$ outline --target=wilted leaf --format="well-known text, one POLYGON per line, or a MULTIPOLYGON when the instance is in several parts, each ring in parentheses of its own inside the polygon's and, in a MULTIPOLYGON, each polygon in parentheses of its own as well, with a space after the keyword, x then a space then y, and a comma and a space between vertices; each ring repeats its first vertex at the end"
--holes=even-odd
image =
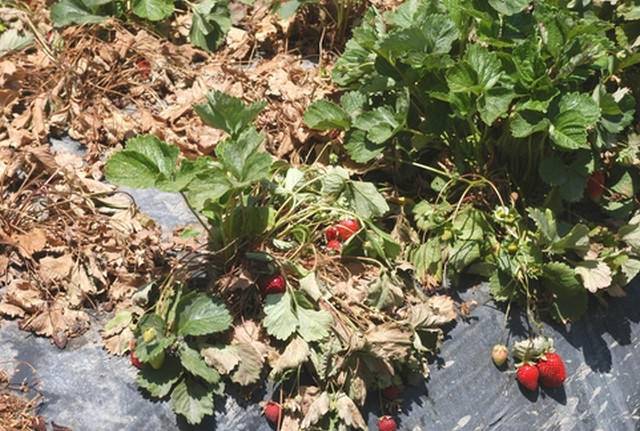
POLYGON ((59 257, 53 257, 47 256, 39 260, 39 274, 44 281, 50 282, 64 279, 69 275, 74 265, 73 257, 69 254, 65 254, 59 257))
POLYGON ((452 299, 447 296, 438 295, 429 298, 427 302, 415 304, 409 308, 408 319, 410 323, 415 329, 434 328, 445 324, 456 319, 455 305, 452 299))
POLYGON ((18 244, 24 252, 26 257, 31 257, 35 253, 44 249, 47 243, 47 238, 45 229, 37 228, 31 230, 24 234, 18 235, 14 238, 18 244))
POLYGON ((231 380, 241 385, 248 385, 257 382, 260 377, 264 360, 264 358, 252 345, 240 343, 233 346, 241 359, 236 371, 231 375, 231 380))
POLYGON ((272 375, 277 375, 288 369, 295 368, 304 363, 307 359, 310 353, 308 343, 299 337, 296 337, 289 343, 281 355, 271 363, 272 371, 272 375))
POLYGON ((321 419, 329 412, 330 406, 330 398, 328 393, 324 391, 316 398, 310 406, 308 411, 301 423, 301 427, 305 429, 317 423, 321 419))
POLYGON ((398 360, 407 356, 412 344, 412 339, 413 333, 410 328, 394 322, 390 322, 369 329, 365 334, 366 345, 372 353, 381 358, 387 360, 398 360))
POLYGON ((241 360, 240 351, 233 345, 227 345, 223 347, 207 347, 202 349, 201 353, 206 363, 215 368, 222 374, 228 374, 232 372, 241 360))
POLYGON ((339 393, 335 402, 336 410, 338 415, 344 422, 348 426, 366 431, 368 428, 356 404, 344 393, 339 393))
POLYGON ((576 274, 580 275, 583 281, 584 288, 595 294, 598 290, 608 288, 612 282, 612 275, 610 267, 605 262, 593 260, 586 260, 578 263, 575 269, 576 274))

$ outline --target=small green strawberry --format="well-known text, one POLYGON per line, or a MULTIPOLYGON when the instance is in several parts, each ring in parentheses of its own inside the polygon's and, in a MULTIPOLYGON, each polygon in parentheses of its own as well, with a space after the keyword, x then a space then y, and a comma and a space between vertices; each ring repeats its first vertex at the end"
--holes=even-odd
POLYGON ((157 370, 161 368, 164 362, 165 358, 165 353, 166 352, 162 351, 160 353, 149 360, 149 364, 155 369, 157 370))

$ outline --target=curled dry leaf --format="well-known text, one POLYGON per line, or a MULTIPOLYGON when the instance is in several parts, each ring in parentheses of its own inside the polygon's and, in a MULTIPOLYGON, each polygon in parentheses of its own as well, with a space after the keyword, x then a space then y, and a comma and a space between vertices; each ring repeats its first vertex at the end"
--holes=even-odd
POLYGON ((382 359, 387 360, 398 360, 407 356, 412 345, 412 341, 413 331, 406 325, 394 322, 390 322, 369 329, 364 335, 366 346, 373 354, 382 359))
POLYGON ((330 408, 330 397, 327 391, 323 391, 311 404, 304 418, 301 423, 301 427, 305 429, 317 423, 323 417, 329 412, 330 408))
POLYGON ((429 298, 426 302, 415 304, 409 307, 407 317, 412 327, 416 329, 425 328, 433 328, 441 326, 456 319, 455 305, 452 299, 447 296, 437 295, 429 298))
POLYGON ((356 404, 344 393, 338 393, 335 403, 337 413, 347 426, 367 431, 367 426, 356 404))
POLYGON ((206 363, 214 368, 222 374, 227 374, 231 376, 232 381, 242 385, 247 385, 255 382, 259 380, 267 352, 268 346, 261 341, 261 336, 259 328, 253 321, 248 320, 234 328, 233 338, 230 345, 222 347, 211 346, 202 349, 201 353, 206 363))
POLYGON ((83 311, 71 310, 68 305, 64 300, 58 300, 40 311, 31 318, 21 325, 21 328, 27 330, 35 332, 36 334, 50 337, 55 336, 60 337, 62 333, 66 336, 74 336, 82 333, 87 329, 89 322, 88 315, 83 311))
POLYGON ((310 353, 309 346, 305 340, 300 337, 296 337, 288 344, 283 353, 276 358, 271 363, 272 370, 271 375, 277 375, 287 369, 295 368, 305 362, 309 356, 310 353))
POLYGON ((281 431, 297 431, 301 429, 300 425, 300 422, 298 418, 285 413, 283 417, 282 422, 279 428, 280 430, 281 431))
POLYGON ((61 280, 67 277, 70 273, 74 265, 73 257, 69 254, 65 254, 61 256, 55 257, 47 256, 39 260, 39 276, 46 282, 52 282, 61 280))

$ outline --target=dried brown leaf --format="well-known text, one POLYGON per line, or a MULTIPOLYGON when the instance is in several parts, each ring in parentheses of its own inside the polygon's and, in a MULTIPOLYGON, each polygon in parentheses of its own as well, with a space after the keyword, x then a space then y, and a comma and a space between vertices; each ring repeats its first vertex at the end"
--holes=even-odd
POLYGON ((302 429, 307 428, 317 423, 323 417, 329 412, 330 408, 330 398, 328 393, 324 391, 312 402, 301 424, 302 429))
POLYGON ((31 257, 35 253, 40 251, 44 249, 47 243, 47 239, 46 230, 41 228, 36 228, 26 233, 16 236, 15 239, 16 243, 20 246, 22 253, 27 257, 31 257))
POLYGON ((272 370, 271 374, 275 376, 287 369, 295 368, 304 363, 307 359, 310 353, 309 347, 306 341, 299 337, 296 337, 288 344, 283 353, 272 362, 271 363, 272 370))
POLYGON ((344 422, 348 426, 367 431, 367 426, 356 404, 344 393, 339 393, 336 400, 336 410, 338 415, 344 422))
POLYGON ((38 272, 41 278, 46 282, 58 281, 67 277, 70 273, 74 265, 73 257, 69 254, 64 254, 63 256, 55 257, 47 256, 39 260, 39 267, 38 272))
POLYGON ((416 329, 436 328, 456 319, 457 315, 455 308, 455 304, 451 298, 447 296, 440 295, 430 297, 426 302, 412 305, 409 309, 407 318, 412 327, 416 329))
POLYGON ((413 332, 408 326, 394 322, 390 322, 369 329, 365 334, 366 345, 371 352, 380 358, 386 360, 398 360, 406 357, 412 345, 412 340, 413 332))

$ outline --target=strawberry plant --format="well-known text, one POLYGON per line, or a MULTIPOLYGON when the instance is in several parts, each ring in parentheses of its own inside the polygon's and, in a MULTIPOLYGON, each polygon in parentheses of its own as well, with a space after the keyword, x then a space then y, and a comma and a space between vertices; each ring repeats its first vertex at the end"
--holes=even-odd
POLYGON ((463 271, 489 278, 495 300, 522 303, 533 320, 544 314, 565 321, 578 319, 587 310, 588 294, 621 296, 623 287, 638 273, 637 232, 638 139, 632 128, 636 104, 632 89, 637 79, 639 52, 629 41, 637 37, 635 8, 627 2, 558 2, 543 0, 510 2, 459 0, 441 2, 409 0, 393 11, 382 13, 373 8, 367 13, 332 70, 333 81, 340 89, 339 98, 314 102, 305 113, 305 124, 319 132, 340 130, 342 145, 336 152, 371 171, 374 166, 408 196, 421 198, 407 217, 415 232, 406 251, 423 283, 433 286, 457 281, 463 271))
POLYGON ((212 51, 218 48, 222 43, 231 26, 230 12, 227 0, 205 0, 195 3, 187 2, 178 4, 173 0, 136 0, 129 2, 118 0, 60 0, 51 7, 51 19, 55 27, 64 27, 74 24, 80 25, 101 23, 109 17, 117 17, 122 19, 135 18, 145 20, 153 24, 159 24, 177 14, 185 12, 178 7, 186 6, 191 13, 192 17, 189 39, 193 45, 208 51, 212 51))
POLYGON ((206 289, 187 288, 193 258, 186 257, 183 264, 147 292, 147 311, 128 314, 136 335, 135 354, 142 364, 138 383, 154 397, 170 396, 174 410, 194 425, 213 412, 214 397, 224 392, 224 381, 252 387, 269 378, 279 390, 265 406, 265 418, 273 424, 294 421, 308 428, 330 429, 342 424, 358 429, 367 429, 359 410, 368 394, 381 394, 381 390, 428 375, 428 358, 436 352, 443 337, 442 326, 456 318, 453 302, 445 296, 428 296, 417 285, 411 272, 398 267, 403 248, 384 228, 391 207, 374 183, 358 180, 342 167, 305 166, 295 167, 276 161, 260 147, 264 137, 252 124, 264 104, 245 105, 242 101, 216 91, 194 109, 206 124, 224 131, 227 137, 216 145, 215 157, 181 158, 178 148, 148 134, 128 140, 124 149, 112 155, 105 166, 106 178, 113 183, 135 188, 153 188, 181 193, 207 234, 207 245, 197 266, 206 269, 210 280, 206 289), (316 406, 303 416, 300 403, 316 406), (301 376, 310 376, 314 385, 305 385, 301 376), (328 241, 338 241, 339 251, 330 247, 328 241), (363 270, 357 270, 348 263, 356 263, 363 270), (362 271, 356 278, 352 271, 362 271))

